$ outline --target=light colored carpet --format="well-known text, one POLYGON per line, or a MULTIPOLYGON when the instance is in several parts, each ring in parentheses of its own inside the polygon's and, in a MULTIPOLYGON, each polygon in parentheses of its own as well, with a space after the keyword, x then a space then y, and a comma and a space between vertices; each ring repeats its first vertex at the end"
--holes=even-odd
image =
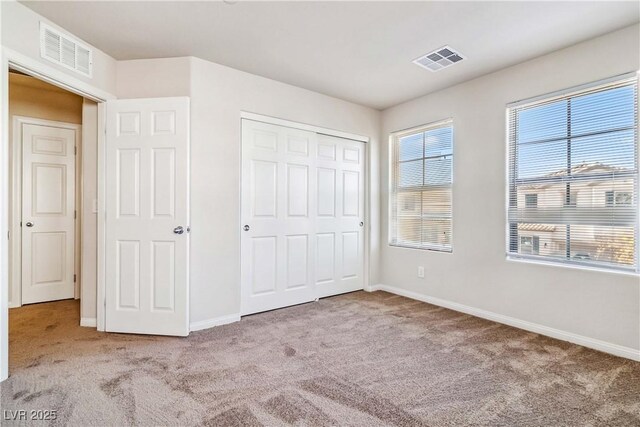
POLYGON ((102 333, 78 326, 79 308, 74 300, 28 306, 10 311, 11 378, 0 385, 2 410, 53 409, 59 414, 53 425, 225 425, 350 425, 369 426, 384 425, 415 426, 488 425, 511 426, 640 425, 640 363, 634 362, 390 294, 358 292, 303 305, 247 317, 237 323, 191 334, 188 338, 152 337, 102 333))

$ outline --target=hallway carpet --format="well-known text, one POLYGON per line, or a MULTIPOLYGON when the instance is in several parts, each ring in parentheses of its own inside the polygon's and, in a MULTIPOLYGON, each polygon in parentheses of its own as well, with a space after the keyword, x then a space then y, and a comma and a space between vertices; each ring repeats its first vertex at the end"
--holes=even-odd
MULTIPOLYGON (((635 426, 640 425, 640 363, 627 360, 391 294, 359 292, 247 317, 237 323, 193 333, 187 338, 155 337, 100 333, 91 328, 79 328, 79 306, 75 300, 27 306, 10 311, 10 379, 0 385, 2 410, 56 410, 58 419, 48 422, 36 421, 33 425, 117 426, 144 425, 277 426, 281 425, 510 426, 635 426)), ((2 426, 27 424, 2 420, 2 426)))

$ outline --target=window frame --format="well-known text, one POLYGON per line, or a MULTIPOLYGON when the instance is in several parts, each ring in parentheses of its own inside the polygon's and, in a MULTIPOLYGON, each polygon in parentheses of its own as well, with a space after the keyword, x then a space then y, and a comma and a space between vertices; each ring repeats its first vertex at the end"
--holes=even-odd
MULTIPOLYGON (((442 253, 453 253, 453 230, 454 226, 453 203, 454 176, 455 160, 455 132, 454 121, 452 117, 401 130, 389 133, 389 156, 388 169, 389 173, 388 184, 388 218, 387 241, 388 246, 396 248, 423 250, 442 253), (426 244, 413 245, 408 243, 394 241, 393 226, 395 220, 393 202, 394 189, 395 151, 400 139, 411 135, 447 127, 451 127, 451 139, 452 143, 451 150, 451 181, 450 185, 451 193, 450 209, 451 213, 449 218, 442 217, 441 219, 446 219, 451 223, 450 242, 448 248, 442 245, 426 244)), ((438 157, 446 158, 447 155, 422 157, 422 160, 438 157)), ((398 159, 398 164, 401 163, 398 159)))
MULTIPOLYGON (((505 173, 506 180, 505 193, 505 239, 506 259, 512 261, 589 270, 640 276, 640 204, 636 206, 634 235, 635 243, 635 265, 628 267, 594 261, 577 260, 570 257, 556 259, 544 256, 522 254, 512 251, 514 243, 512 237, 515 226, 509 221, 510 199, 512 195, 512 175, 515 171, 510 166, 511 145, 515 138, 516 130, 511 127, 510 113, 514 109, 530 106, 544 102, 548 103, 568 97, 576 97, 601 88, 618 84, 633 83, 640 99, 640 71, 627 73, 545 94, 507 104, 505 110, 505 143, 506 147, 505 164, 506 168, 505 173)), ((636 180, 635 197, 640 202, 640 110, 636 105, 635 128, 635 165, 637 173, 632 175, 636 180)), ((516 233, 518 237, 515 242, 519 248, 520 242, 520 235, 516 233)), ((564 207, 571 207, 575 205, 565 201, 564 207)), ((615 206, 615 191, 613 201, 615 206)), ((571 200, 571 192, 568 199, 571 200)))

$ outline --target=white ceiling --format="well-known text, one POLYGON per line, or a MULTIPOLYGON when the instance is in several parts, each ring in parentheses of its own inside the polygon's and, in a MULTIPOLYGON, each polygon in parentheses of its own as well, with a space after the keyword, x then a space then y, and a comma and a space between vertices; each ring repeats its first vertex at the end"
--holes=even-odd
POLYGON ((640 2, 346 2, 250 2, 239 0, 234 4, 219 2, 24 2, 27 6, 119 60, 184 56, 191 55, 269 78, 380 109, 405 101, 640 21, 640 2), (463 53, 469 59, 433 74, 411 63, 416 57, 447 44, 463 53))

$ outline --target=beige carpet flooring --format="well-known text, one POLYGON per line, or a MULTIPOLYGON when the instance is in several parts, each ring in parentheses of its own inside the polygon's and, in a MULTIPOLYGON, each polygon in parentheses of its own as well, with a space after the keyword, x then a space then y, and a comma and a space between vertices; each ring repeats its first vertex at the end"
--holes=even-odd
MULTIPOLYGON (((93 329, 78 327, 79 307, 75 300, 27 306, 10 311, 10 379, 0 385, 2 410, 57 410, 57 420, 31 424, 89 426, 165 425, 274 426, 282 425, 511 426, 640 426, 640 364, 481 319, 381 292, 357 292, 308 304, 251 316, 237 323, 191 334, 187 339, 99 333, 93 329)), ((4 420, 1 425, 25 425, 4 420)))

